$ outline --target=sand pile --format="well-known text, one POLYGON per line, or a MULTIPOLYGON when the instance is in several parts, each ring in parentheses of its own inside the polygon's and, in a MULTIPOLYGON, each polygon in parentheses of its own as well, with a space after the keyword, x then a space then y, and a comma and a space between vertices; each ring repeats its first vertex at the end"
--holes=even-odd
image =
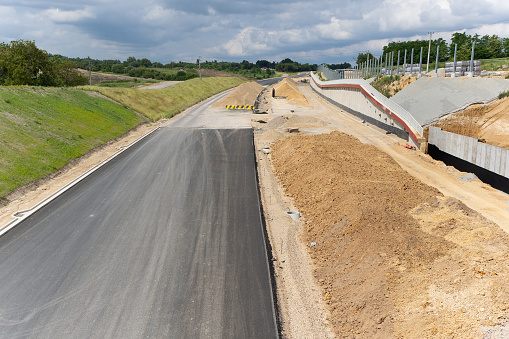
POLYGON ((447 116, 432 124, 447 131, 475 138, 480 139, 489 144, 500 147, 509 148, 509 97, 496 101, 488 105, 475 105, 466 110, 447 116))
POLYGON ((305 218, 305 240, 316 267, 315 276, 322 288, 323 296, 330 308, 331 315, 330 322, 339 338, 385 338, 400 337, 417 338, 446 337, 481 338, 483 333, 494 333, 500 329, 509 329, 509 238, 499 228, 453 198, 445 198, 437 190, 422 183, 407 173, 391 158, 377 149, 343 133, 335 132, 325 135, 296 135, 279 140, 273 145, 271 154, 276 173, 286 191, 305 218))
POLYGON ((267 130, 282 129, 289 127, 301 128, 312 127, 324 127, 329 125, 325 122, 317 118, 309 116, 289 115, 285 115, 281 116, 277 116, 268 121, 268 123, 263 128, 267 130))
POLYGON ((275 90, 275 95, 278 97, 286 97, 289 103, 297 106, 306 107, 312 107, 303 94, 299 90, 297 85, 291 78, 286 78, 274 86, 275 90))
POLYGON ((214 107, 223 107, 227 105, 254 105, 257 98, 260 93, 264 87, 255 82, 249 82, 240 85, 224 98, 212 105, 214 107))

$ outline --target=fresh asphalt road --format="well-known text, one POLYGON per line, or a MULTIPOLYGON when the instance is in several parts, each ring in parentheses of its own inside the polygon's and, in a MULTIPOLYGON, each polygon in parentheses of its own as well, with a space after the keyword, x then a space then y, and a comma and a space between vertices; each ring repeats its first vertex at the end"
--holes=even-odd
POLYGON ((157 131, 117 157, 0 238, 0 338, 145 338, 277 338, 277 334, 270 278, 258 196, 251 129, 201 129, 168 126, 157 131))

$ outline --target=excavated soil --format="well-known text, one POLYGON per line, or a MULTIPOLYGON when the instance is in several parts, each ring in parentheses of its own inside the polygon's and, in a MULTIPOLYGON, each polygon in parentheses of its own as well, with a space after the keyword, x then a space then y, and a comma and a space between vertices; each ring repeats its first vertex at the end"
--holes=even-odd
POLYGON ((406 172, 390 157, 373 146, 364 144, 343 132, 316 135, 296 135, 278 140, 271 146, 271 158, 277 176, 287 194, 305 219, 303 237, 315 267, 314 275, 322 288, 322 296, 328 304, 330 315, 328 320, 339 338, 482 338, 484 334, 491 338, 502 338, 509 333, 509 237, 500 228, 454 198, 444 196, 436 189, 426 185, 406 172))
POLYGON ((290 104, 303 107, 313 107, 309 103, 305 96, 298 90, 297 84, 291 78, 286 78, 274 86, 275 92, 276 97, 284 97, 290 104))
POLYGON ((248 82, 241 85, 237 87, 230 93, 225 97, 212 105, 212 107, 224 107, 228 105, 254 105, 256 100, 263 88, 264 87, 255 82, 248 82))
POLYGON ((446 116, 435 123, 433 125, 441 128, 446 131, 463 135, 482 140, 482 141, 492 145, 505 148, 509 148, 509 97, 496 101, 488 105, 475 105, 463 111, 446 116))

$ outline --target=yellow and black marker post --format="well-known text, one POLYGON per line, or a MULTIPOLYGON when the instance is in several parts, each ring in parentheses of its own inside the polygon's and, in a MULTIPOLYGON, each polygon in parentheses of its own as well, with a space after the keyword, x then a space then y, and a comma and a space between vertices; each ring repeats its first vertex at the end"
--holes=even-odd
POLYGON ((254 108, 254 106, 250 105, 226 105, 227 110, 228 109, 245 110, 253 110, 254 108))

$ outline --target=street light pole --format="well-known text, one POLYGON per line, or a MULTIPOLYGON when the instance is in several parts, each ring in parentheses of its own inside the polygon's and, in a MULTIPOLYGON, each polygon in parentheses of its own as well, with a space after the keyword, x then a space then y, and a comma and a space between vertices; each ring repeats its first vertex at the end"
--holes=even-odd
POLYGON ((435 32, 429 32, 429 46, 428 51, 427 66, 426 73, 428 73, 429 69, 430 49, 431 51, 431 42, 432 34, 435 32))
POLYGON ((201 71, 201 57, 200 55, 198 60, 199 72, 199 76, 200 80, 202 80, 201 71))

